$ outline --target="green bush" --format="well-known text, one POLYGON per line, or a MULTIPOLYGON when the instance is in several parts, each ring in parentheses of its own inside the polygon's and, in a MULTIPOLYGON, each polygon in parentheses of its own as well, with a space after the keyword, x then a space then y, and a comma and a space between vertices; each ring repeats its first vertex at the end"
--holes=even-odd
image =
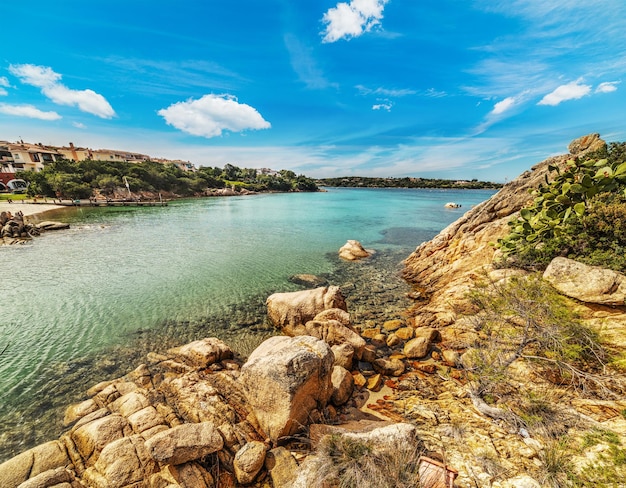
POLYGON ((607 150, 595 155, 606 156, 601 159, 570 160, 565 168, 550 165, 549 170, 555 174, 551 182, 546 175, 545 183, 532 192, 535 198, 531 205, 521 210, 519 216, 509 221, 510 231, 506 237, 498 241, 497 246, 502 251, 505 264, 530 269, 543 269, 555 256, 566 256, 591 264, 603 265, 618 270, 626 270, 626 219, 626 163, 622 160, 626 152, 626 143, 612 143, 607 150))
POLYGON ((506 264, 530 270, 542 270, 557 256, 567 257, 590 265, 606 267, 618 271, 626 271, 626 199, 619 193, 603 193, 595 196, 587 202, 585 213, 580 217, 565 224, 561 233, 545 239, 539 243, 522 243, 518 245, 515 252, 507 257, 506 264))

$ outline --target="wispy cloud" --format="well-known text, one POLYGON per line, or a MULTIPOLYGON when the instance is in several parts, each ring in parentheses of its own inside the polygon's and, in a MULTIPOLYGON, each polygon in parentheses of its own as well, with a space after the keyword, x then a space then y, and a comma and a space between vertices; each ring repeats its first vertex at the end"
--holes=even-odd
POLYGON ((439 98, 446 97, 448 94, 444 91, 438 90, 434 88, 428 88, 424 93, 425 96, 433 98, 439 98))
POLYGON ((551 92, 545 95, 538 103, 538 105, 544 105, 555 106, 565 101, 580 99, 590 94, 592 89, 591 85, 583 84, 581 79, 562 85, 561 85, 551 92))
POLYGON ((173 104, 166 108, 158 111, 168 124, 184 132, 194 135, 210 138, 222 135, 223 131, 241 132, 247 129, 269 129, 272 125, 264 119, 257 110, 246 104, 239 103, 236 97, 226 94, 208 94, 197 100, 191 99, 173 104))
POLYGON ((351 0, 350 3, 340 2, 334 7, 329 9, 323 16, 322 21, 326 26, 323 35, 323 42, 330 43, 343 39, 348 40, 352 38, 357 37, 379 25, 383 17, 383 10, 388 0, 351 0))
POLYGON ((85 129, 87 128, 86 125, 80 122, 73 122, 72 125, 76 128, 81 129, 85 129))
POLYGON ((5 96, 9 94, 5 88, 10 86, 10 84, 8 78, 4 77, 0 77, 0 96, 5 96))
POLYGON ((235 85, 247 80, 237 73, 215 62, 199 59, 184 59, 172 61, 168 60, 113 56, 98 59, 111 70, 111 75, 116 82, 132 88, 133 91, 150 95, 159 94, 180 95, 181 93, 188 94, 190 88, 205 87, 209 86, 216 90, 231 91, 235 85))
POLYGON ((10 65, 9 70, 12 74, 19 78, 22 83, 34 86, 41 89, 41 92, 55 104, 69 106, 77 106, 79 110, 107 119, 112 118, 116 113, 106 99, 101 95, 90 89, 82 90, 73 90, 60 83, 62 76, 54 71, 49 67, 26 64, 20 65, 10 65))
POLYGON ((417 94, 417 91, 410 89, 390 89, 379 87, 374 89, 361 85, 357 85, 356 88, 362 95, 372 95, 388 97, 403 97, 417 94))
POLYGON ((473 130, 473 135, 481 134, 494 124, 517 113, 523 105, 523 104, 527 102, 531 96, 531 92, 528 89, 515 96, 509 96, 495 103, 492 110, 487 114, 481 124, 473 130))
POLYGON ((15 105, 1 103, 0 106, 0 113, 14 116, 31 118, 50 121, 57 120, 62 118, 59 114, 53 111, 43 111, 29 104, 15 105))
POLYGON ((299 80, 303 82, 308 88, 315 89, 323 89, 334 85, 327 80, 323 72, 319 67, 314 57, 312 48, 304 44, 293 34, 285 34, 284 39, 285 45, 290 56, 291 65, 294 71, 298 76, 299 80))
MULTIPOLYGON (((623 19, 626 14, 626 3, 610 0, 590 0, 584 3, 567 0, 475 0, 473 6, 481 10, 516 19, 520 24, 514 33, 498 36, 489 44, 473 48, 484 53, 480 62, 466 71, 475 78, 465 88, 468 93, 488 99, 508 97, 512 94, 527 91, 533 96, 542 97, 549 92, 548 97, 541 101, 543 105, 555 104, 589 94, 583 84, 576 82, 561 87, 553 81, 561 78, 595 80, 613 75, 626 69, 626 63, 620 54, 626 49, 626 39, 623 35, 623 19), (595 15, 588 15, 591 10, 595 15)), ((603 93, 604 86, 596 92, 603 93)))

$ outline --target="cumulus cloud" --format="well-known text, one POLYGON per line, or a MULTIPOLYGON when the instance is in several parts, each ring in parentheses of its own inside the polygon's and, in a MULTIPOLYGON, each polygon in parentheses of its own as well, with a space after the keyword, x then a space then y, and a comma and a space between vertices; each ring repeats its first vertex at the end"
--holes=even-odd
POLYGON ((579 99, 588 95, 591 91, 591 86, 585 84, 584 85, 580 79, 560 86, 553 91, 542 98, 538 103, 538 105, 544 105, 555 106, 564 101, 579 99))
POLYGON ((383 9, 388 0, 351 0, 350 3, 341 2, 335 7, 329 9, 323 16, 322 21, 326 26, 324 33, 323 42, 335 42, 343 38, 348 39, 359 36, 378 25, 383 17, 383 9))
POLYGON ((264 119, 257 110, 246 104, 239 103, 234 96, 226 94, 210 94, 196 100, 192 99, 182 102, 178 102, 158 111, 168 124, 184 132, 194 135, 208 138, 220 136, 224 130, 235 132, 239 132, 249 129, 268 129, 272 125, 264 119))
POLYGON ((613 81, 615 82, 604 82, 597 86, 596 90, 594 91, 597 93, 608 93, 613 92, 617 90, 617 85, 621 82, 617 81, 613 81))
POLYGON ((20 65, 11 65, 8 70, 17 77, 23 83, 40 88, 42 93, 53 102, 59 105, 73 106, 77 106, 79 110, 107 119, 111 118, 115 116, 115 112, 107 100, 101 95, 90 89, 82 90, 75 90, 69 88, 60 82, 62 76, 54 71, 49 67, 27 64, 20 65))
POLYGON ((0 104, 0 113, 16 116, 32 118, 51 121, 52 120, 57 120, 62 118, 59 114, 53 111, 42 111, 31 105, 26 104, 20 105, 12 105, 2 103, 4 104, 0 104))

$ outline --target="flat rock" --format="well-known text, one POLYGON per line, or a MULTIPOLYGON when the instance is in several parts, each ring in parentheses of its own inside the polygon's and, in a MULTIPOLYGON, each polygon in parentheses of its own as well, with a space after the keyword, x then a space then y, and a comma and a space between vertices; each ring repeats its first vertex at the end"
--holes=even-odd
POLYGON ((557 257, 549 264, 542 277, 561 293, 567 296, 584 302, 608 305, 624 305, 626 297, 626 276, 615 271, 594 266, 590 266, 564 257, 557 257))

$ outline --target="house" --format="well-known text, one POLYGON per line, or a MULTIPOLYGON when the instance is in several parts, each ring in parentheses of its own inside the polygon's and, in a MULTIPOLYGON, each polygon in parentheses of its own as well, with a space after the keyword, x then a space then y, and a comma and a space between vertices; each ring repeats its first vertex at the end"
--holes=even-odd
POLYGON ((22 140, 18 143, 9 143, 6 145, 8 152, 10 152, 13 159, 13 167, 26 171, 33 171, 37 172, 42 170, 46 164, 52 162, 64 159, 62 155, 54 149, 44 146, 40 143, 36 144, 25 143, 22 140))
POLYGON ((197 168, 189 161, 177 160, 172 160, 161 158, 156 158, 151 161, 166 165, 171 165, 175 166, 181 170, 185 172, 196 172, 197 168))
POLYGON ((57 147, 55 148, 65 159, 77 162, 87 160, 93 159, 91 149, 79 147, 75 147, 73 143, 69 141, 69 147, 57 147))
POLYGON ((151 160, 150 156, 142 154, 129 152, 127 151, 103 149, 91 150, 92 159, 98 161, 105 161, 124 162, 137 163, 151 160))
POLYGON ((8 147, 9 143, 4 141, 0 141, 0 190, 7 190, 7 183, 15 178, 16 173, 19 171, 23 171, 23 164, 14 162, 13 156, 8 147))

